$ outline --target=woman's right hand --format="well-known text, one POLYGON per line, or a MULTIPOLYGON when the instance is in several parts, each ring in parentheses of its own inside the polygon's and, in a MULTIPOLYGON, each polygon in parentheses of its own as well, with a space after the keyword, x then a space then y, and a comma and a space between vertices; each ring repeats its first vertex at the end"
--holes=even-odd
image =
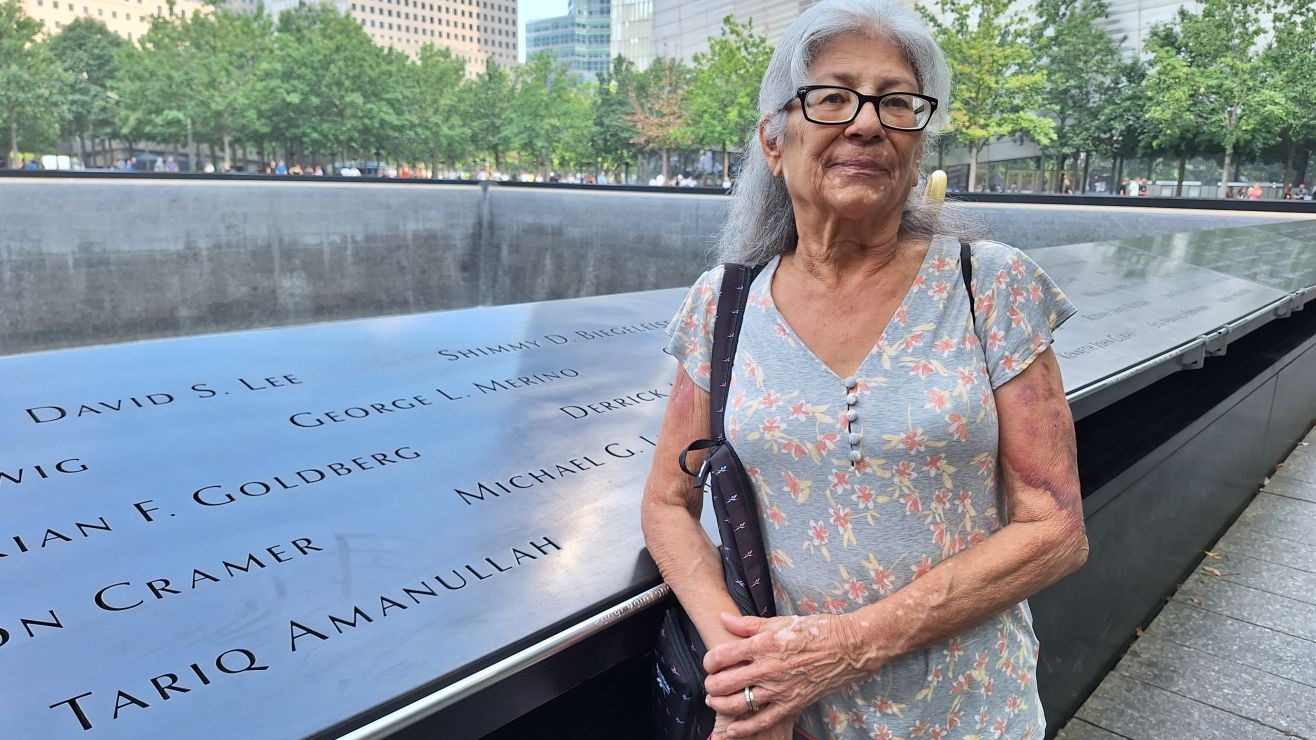
MULTIPOLYGON (((754 735, 745 737, 737 736, 735 740, 793 740, 796 718, 792 717, 754 735)), ((725 734, 725 729, 739 717, 727 715, 717 714, 715 719, 714 730, 709 740, 728 740, 729 736, 725 734)))

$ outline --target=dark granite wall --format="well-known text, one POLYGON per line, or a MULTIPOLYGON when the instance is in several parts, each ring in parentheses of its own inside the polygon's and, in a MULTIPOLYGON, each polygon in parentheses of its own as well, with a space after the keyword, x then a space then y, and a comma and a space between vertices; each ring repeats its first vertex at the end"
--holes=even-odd
MULTIPOLYGON (((673 287, 690 283, 707 265, 713 234, 725 216, 727 197, 709 194, 462 185, 338 180, 98 179, 43 177, 0 179, 0 355, 161 337, 673 287)), ((983 204, 972 206, 998 238, 1026 248, 1267 222, 1277 215, 1216 211, 983 204)))

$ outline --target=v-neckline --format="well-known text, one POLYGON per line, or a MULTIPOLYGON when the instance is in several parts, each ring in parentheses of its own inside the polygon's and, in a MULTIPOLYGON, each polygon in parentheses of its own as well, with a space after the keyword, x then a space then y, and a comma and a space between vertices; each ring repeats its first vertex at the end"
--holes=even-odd
POLYGON ((772 286, 776 271, 781 261, 781 256, 774 257, 762 274, 765 281, 763 289, 768 303, 777 319, 788 334, 803 347, 810 357, 826 372, 840 382, 859 374, 877 349, 884 346, 892 324, 899 313, 907 307, 920 284, 919 278, 923 276, 934 259, 934 251, 938 251, 940 238, 935 236, 931 239, 923 259, 899 303, 887 318, 881 333, 852 373, 844 376, 836 372, 833 368, 820 358, 795 330, 779 309, 772 293, 772 286))

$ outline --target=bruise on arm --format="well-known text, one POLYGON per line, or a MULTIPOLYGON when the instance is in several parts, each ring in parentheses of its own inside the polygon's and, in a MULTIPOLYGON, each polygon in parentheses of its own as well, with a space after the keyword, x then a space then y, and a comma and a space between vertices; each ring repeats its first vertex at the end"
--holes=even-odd
POLYGON ((995 390, 999 424, 999 457, 1011 522, 1048 522, 1058 526, 1057 534, 1074 534, 1083 532, 1082 502, 1076 455, 1076 444, 1072 415, 1065 396, 1059 367, 1052 349, 1046 349, 1023 372, 995 390))
MULTIPOLYGON (((692 488, 692 479, 679 466, 679 455, 690 443, 708 436, 710 420, 709 413, 709 394, 692 381, 683 368, 678 367, 674 384, 667 403, 645 490, 646 507, 655 504, 682 504, 697 521, 702 509, 702 491, 692 488)), ((691 452, 687 457, 687 466, 694 471, 702 464, 706 451, 691 452)))

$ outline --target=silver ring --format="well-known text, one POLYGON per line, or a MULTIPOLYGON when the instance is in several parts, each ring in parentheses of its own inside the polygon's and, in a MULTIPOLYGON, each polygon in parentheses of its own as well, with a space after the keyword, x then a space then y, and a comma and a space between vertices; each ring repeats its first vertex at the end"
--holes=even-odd
POLYGON ((751 686, 746 686, 743 693, 749 712, 757 712, 759 708, 754 698, 753 690, 751 686))

